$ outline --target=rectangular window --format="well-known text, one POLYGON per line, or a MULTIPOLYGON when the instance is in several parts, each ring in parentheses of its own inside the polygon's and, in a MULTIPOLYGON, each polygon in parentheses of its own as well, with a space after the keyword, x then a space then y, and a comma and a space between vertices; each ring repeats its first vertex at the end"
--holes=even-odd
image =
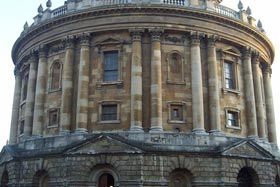
POLYGON ((104 55, 104 73, 103 78, 105 82, 110 82, 119 80, 118 79, 118 51, 112 51, 108 52, 105 52, 104 55))
POLYGON ((182 106, 180 105, 171 105, 171 120, 174 121, 183 121, 183 117, 182 106))
POLYGON ((240 129, 240 115, 239 110, 235 109, 226 109, 226 126, 230 128, 235 128, 240 129))
POLYGON ((20 135, 24 134, 24 120, 20 121, 19 133, 20 135))
POLYGON ((58 126, 59 122, 59 110, 57 109, 52 109, 50 110, 49 111, 49 121, 48 125, 49 127, 58 126))
POLYGON ((105 105, 106 104, 102 105, 102 109, 101 120, 104 121, 113 121, 118 120, 118 109, 117 104, 107 104, 105 105))
POLYGON ((225 88, 232 89, 236 89, 235 83, 234 68, 234 64, 230 62, 225 61, 224 64, 224 70, 225 84, 225 88))
POLYGON ((27 97, 27 92, 28 84, 29 74, 25 74, 24 76, 23 83, 22 97, 22 101, 25 101, 27 97))

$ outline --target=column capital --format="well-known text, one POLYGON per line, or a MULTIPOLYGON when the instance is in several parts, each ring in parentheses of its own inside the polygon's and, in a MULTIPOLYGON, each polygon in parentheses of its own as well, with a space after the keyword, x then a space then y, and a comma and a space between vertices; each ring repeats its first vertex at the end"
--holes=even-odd
POLYGON ((149 28, 149 33, 150 31, 152 41, 160 41, 161 36, 164 32, 164 29, 160 28, 151 28, 150 30, 149 28))
POLYGON ((262 69, 262 70, 264 74, 268 74, 271 75, 272 73, 272 69, 270 64, 267 64, 263 66, 262 69))
POLYGON ((27 64, 34 63, 32 62, 37 62, 38 56, 38 50, 34 49, 32 49, 31 51, 30 49, 29 56, 28 54, 29 60, 28 59, 27 64))
POLYGON ((48 53, 49 47, 48 46, 44 44, 45 45, 40 45, 38 50, 39 54, 39 58, 46 58, 48 53))
POLYGON ((78 37, 80 40, 81 45, 86 45, 87 47, 90 43, 90 37, 91 37, 90 33, 83 33, 79 35, 78 36, 78 37))
POLYGON ((20 69, 16 66, 14 69, 14 76, 17 77, 21 75, 21 73, 20 69))
POLYGON ((207 38, 207 46, 210 47, 215 47, 216 41, 220 39, 219 36, 215 35, 208 35, 206 36, 207 38))
POLYGON ((246 59, 251 58, 252 54, 252 49, 249 47, 247 46, 243 48, 242 51, 242 55, 243 59, 246 59))
POLYGON ((252 64, 260 64, 260 60, 259 62, 260 57, 260 53, 256 51, 255 51, 253 52, 252 53, 252 64))
POLYGON ((145 30, 142 28, 132 28, 134 29, 129 29, 130 34, 131 34, 133 42, 134 41, 141 41, 141 37, 143 34, 145 30))
POLYGON ((200 45, 200 40, 201 36, 205 35, 204 34, 199 32, 193 31, 190 32, 191 45, 200 45))
POLYGON ((65 48, 66 49, 70 48, 74 48, 75 35, 74 37, 74 35, 70 35, 65 37, 62 39, 63 44, 64 42, 65 48))

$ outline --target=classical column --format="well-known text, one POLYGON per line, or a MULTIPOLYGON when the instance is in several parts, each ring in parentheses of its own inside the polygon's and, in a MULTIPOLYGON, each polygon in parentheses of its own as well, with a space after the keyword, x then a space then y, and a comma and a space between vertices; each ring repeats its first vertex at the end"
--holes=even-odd
POLYGON ((251 62, 251 49, 249 48, 245 48, 243 52, 243 64, 244 80, 245 94, 246 112, 248 135, 248 137, 252 137, 253 138, 257 137, 258 133, 257 126, 256 109, 255 100, 254 88, 253 81, 252 69, 251 62))
POLYGON ((73 73, 74 53, 74 37, 73 36, 69 36, 64 39, 65 44, 65 61, 63 65, 62 78, 62 100, 60 112, 61 112, 60 121, 60 132, 61 134, 70 133, 71 123, 72 123, 71 119, 72 109, 72 102, 73 82, 73 73))
POLYGON ((12 115, 11 120, 10 133, 9 144, 13 144, 17 143, 18 122, 19 118, 20 99, 21 97, 21 78, 20 73, 16 68, 14 72, 15 76, 15 81, 14 94, 13 98, 12 115))
POLYGON ((32 132, 34 106, 35 94, 36 85, 37 71, 37 57, 33 51, 29 59, 29 74, 27 91, 26 104, 25 115, 24 132, 24 136, 30 136, 32 132))
POLYGON ((161 36, 164 30, 160 29, 150 29, 151 37, 151 132, 159 132, 163 130, 162 127, 162 85, 161 66, 161 36))
POLYGON ((47 47, 45 46, 40 46, 39 52, 39 56, 38 69, 37 76, 36 89, 35 96, 34 113, 33 124, 32 135, 37 136, 42 136, 44 122, 43 124, 44 106, 45 94, 46 90, 47 76, 47 47))
POLYGON ((78 85, 77 104, 76 125, 76 133, 87 133, 88 113, 88 101, 89 81, 89 72, 90 50, 89 46, 90 42, 90 34, 88 33, 83 33, 80 37, 80 42, 81 46, 80 53, 79 74, 78 81, 78 85))
POLYGON ((263 73, 264 89, 265 94, 266 112, 267 123, 268 133, 268 138, 269 142, 276 144, 277 144, 276 128, 274 110, 273 97, 271 83, 271 68, 269 64, 268 66, 264 67, 263 73))
POLYGON ((202 75, 201 64, 200 43, 200 37, 199 33, 191 33, 191 69, 192 99, 192 106, 193 126, 193 132, 196 133, 205 133, 204 124, 204 116, 203 95, 202 75))
POLYGON ((209 102, 210 122, 210 132, 213 133, 220 133, 221 131, 220 110, 220 102, 219 89, 218 72, 217 67, 216 52, 216 48, 215 43, 218 37, 213 35, 208 37, 207 55, 208 69, 208 82, 209 98, 209 102))
POLYGON ((254 85, 255 101, 256 107, 257 123, 258 135, 259 137, 265 139, 266 137, 265 126, 264 107, 263 103, 264 105, 262 94, 262 90, 260 78, 260 66, 259 57, 259 53, 255 53, 253 54, 252 63, 253 79, 254 85))
POLYGON ((142 124, 142 56, 141 37, 142 33, 143 35, 144 29, 132 29, 134 30, 130 30, 130 32, 132 36, 132 49, 131 70, 131 123, 130 130, 132 131, 141 132, 143 131, 142 124))

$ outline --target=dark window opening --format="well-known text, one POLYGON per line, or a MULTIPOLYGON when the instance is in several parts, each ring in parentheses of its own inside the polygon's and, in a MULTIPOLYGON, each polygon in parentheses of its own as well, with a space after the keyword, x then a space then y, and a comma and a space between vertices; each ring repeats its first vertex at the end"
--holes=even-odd
POLYGON ((178 105, 171 105, 171 120, 178 121, 183 121, 183 117, 182 106, 178 105))
POLYGON ((61 73, 61 66, 59 62, 55 62, 52 66, 51 71, 51 85, 50 89, 52 90, 56 90, 60 89, 60 85, 61 73))
POLYGON ((24 120, 20 122, 19 132, 20 136, 22 134, 24 134, 24 124, 25 124, 24 120))
POLYGON ((230 62, 224 62, 224 71, 225 83, 225 87, 229 89, 235 89, 236 87, 235 83, 234 68, 234 64, 230 62))

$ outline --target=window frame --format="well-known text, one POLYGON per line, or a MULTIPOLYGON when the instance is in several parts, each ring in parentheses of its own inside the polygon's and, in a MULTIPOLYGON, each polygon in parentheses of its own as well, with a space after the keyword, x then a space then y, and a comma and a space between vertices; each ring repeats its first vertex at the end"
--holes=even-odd
POLYGON ((108 83, 117 82, 119 81, 119 68, 120 70, 119 63, 119 51, 115 50, 110 50, 112 51, 104 51, 103 54, 103 74, 102 78, 104 83, 108 83), (117 67, 117 69, 109 70, 110 69, 105 69, 106 63, 106 56, 109 54, 113 55, 111 54, 113 54, 117 56, 117 62, 116 60, 117 65, 114 66, 117 67), (116 79, 110 80, 106 80, 106 75, 105 77, 106 72, 117 72, 117 74, 116 79))
POLYGON ((181 85, 185 85, 185 57, 184 59, 183 54, 176 50, 174 51, 172 51, 168 53, 166 58, 167 66, 167 81, 166 79, 167 84, 174 84, 181 85), (181 78, 180 80, 176 80, 172 79, 171 73, 170 70, 171 62, 172 64, 171 60, 174 54, 175 55, 178 57, 178 60, 181 65, 181 70, 180 75, 181 73, 181 78))
POLYGON ((60 108, 52 108, 48 110, 47 115, 48 113, 47 124, 47 128, 54 128, 59 127, 60 123, 60 108), (57 120, 55 121, 58 121, 54 124, 51 124, 51 116, 49 116, 53 113, 55 113, 57 116, 57 120))
POLYGON ((186 115, 186 111, 185 107, 187 105, 183 102, 177 101, 169 101, 168 103, 167 101, 168 111, 168 117, 167 122, 171 124, 185 124, 186 122, 186 118, 185 113, 186 115), (174 119, 172 113, 173 115, 173 109, 179 109, 179 115, 180 115, 178 120, 174 119))
POLYGON ((240 95, 239 80, 240 77, 239 72, 240 56, 239 52, 235 52, 238 50, 230 48, 224 51, 222 49, 221 59, 222 85, 222 89, 223 93, 228 93, 226 92, 233 93, 239 95, 240 95), (225 67, 225 63, 231 63, 233 69, 232 70, 233 77, 232 78, 234 87, 232 88, 227 88, 226 83, 225 67), (234 50, 234 53, 233 51, 234 50))
POLYGON ((101 101, 100 103, 99 101, 98 117, 98 123, 101 124, 115 124, 120 123, 121 120, 120 119, 121 102, 119 101, 101 101), (108 106, 110 105, 116 105, 117 109, 116 118, 115 120, 103 120, 103 106, 108 106))
POLYGON ((240 110, 239 110, 235 108, 225 108, 225 120, 226 128, 236 129, 241 130, 241 121, 240 110), (236 120, 235 120, 237 124, 236 126, 233 126, 229 124, 229 114, 234 114, 236 116, 236 120))
POLYGON ((56 61, 53 61, 50 67, 49 80, 49 91, 50 93, 53 92, 61 91, 62 87, 62 68, 63 70, 62 63, 58 60, 54 60, 56 61), (53 88, 53 72, 54 74, 53 70, 53 66, 58 63, 60 65, 59 74, 59 81, 58 85, 59 84, 58 88, 53 88))

